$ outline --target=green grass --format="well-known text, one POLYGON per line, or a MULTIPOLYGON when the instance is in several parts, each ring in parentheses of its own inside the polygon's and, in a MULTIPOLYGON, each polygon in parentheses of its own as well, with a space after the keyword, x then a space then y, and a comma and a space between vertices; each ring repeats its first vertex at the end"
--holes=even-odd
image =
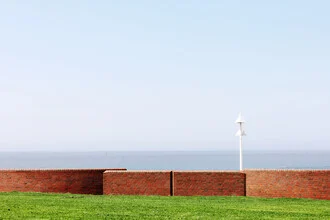
POLYGON ((330 219, 330 201, 322 200, 298 199, 271 199, 244 197, 170 197, 148 196, 101 196, 85 195, 63 194, 25 193, 11 192, 13 193, 0 193, 0 219, 275 219, 330 219))

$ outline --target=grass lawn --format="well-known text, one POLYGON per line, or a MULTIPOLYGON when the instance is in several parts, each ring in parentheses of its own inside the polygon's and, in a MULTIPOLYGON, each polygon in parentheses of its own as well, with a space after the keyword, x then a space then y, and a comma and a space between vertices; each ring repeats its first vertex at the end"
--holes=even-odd
POLYGON ((11 193, 0 193, 0 219, 271 219, 275 218, 280 219, 330 219, 330 201, 322 200, 298 199, 269 199, 245 197, 172 197, 146 196, 103 196, 63 194, 23 193, 13 192, 11 193))

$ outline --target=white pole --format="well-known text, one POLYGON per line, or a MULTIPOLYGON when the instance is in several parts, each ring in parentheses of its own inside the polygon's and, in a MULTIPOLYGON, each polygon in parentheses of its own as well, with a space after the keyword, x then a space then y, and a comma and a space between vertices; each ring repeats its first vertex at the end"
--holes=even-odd
MULTIPOLYGON (((242 135, 240 135, 240 171, 244 170, 243 169, 243 162, 242 147, 242 135)), ((242 133, 242 123, 240 123, 240 129, 242 133)))
POLYGON ((242 143, 242 136, 245 136, 246 134, 244 130, 243 129, 243 124, 245 121, 242 116, 241 113, 240 113, 236 121, 236 123, 238 123, 240 127, 239 128, 238 133, 237 131, 236 136, 239 136, 240 146, 240 171, 243 171, 243 160, 242 143))

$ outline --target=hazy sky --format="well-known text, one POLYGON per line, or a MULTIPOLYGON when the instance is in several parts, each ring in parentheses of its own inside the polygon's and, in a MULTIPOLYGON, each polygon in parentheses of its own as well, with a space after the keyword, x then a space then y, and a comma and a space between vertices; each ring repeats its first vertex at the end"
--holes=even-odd
POLYGON ((248 135, 244 139, 244 150, 263 149, 267 150, 286 149, 330 149, 330 1, 291 0, 271 1, 151 1, 98 1, 66 0, 48 1, 0 1, 0 150, 225 150, 238 150, 238 138, 234 136, 238 127, 234 122, 240 110, 247 120, 246 131, 248 135))

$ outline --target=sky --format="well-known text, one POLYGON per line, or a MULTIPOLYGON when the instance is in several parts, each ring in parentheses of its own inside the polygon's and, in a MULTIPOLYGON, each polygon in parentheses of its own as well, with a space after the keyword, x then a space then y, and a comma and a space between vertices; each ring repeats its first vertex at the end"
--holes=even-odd
POLYGON ((234 1, 198 1, 190 0, 148 1, 144 0, 108 1, 61 0, 55 1, 1 1, 0 11, 0 151, 90 151, 97 150, 112 151, 127 150, 131 151, 148 150, 238 150, 238 138, 234 136, 239 127, 234 122, 241 111, 246 120, 245 128, 247 135, 243 140, 243 150, 329 150, 330 142, 330 12, 330 2, 325 0, 234 1))

